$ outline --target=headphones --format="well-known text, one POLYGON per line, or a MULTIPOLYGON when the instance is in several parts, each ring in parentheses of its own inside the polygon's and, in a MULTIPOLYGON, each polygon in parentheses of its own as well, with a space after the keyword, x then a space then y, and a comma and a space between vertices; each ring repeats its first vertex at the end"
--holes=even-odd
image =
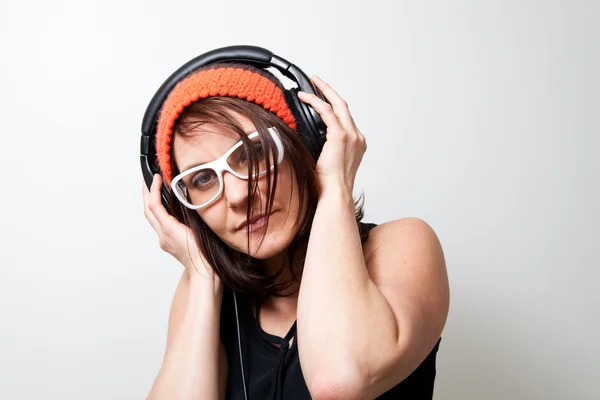
MULTIPOLYGON (((299 100, 296 92, 301 91, 316 95, 323 100, 327 101, 302 70, 284 59, 261 47, 244 45, 237 45, 215 49, 200 55, 184 64, 170 76, 160 87, 152 98, 145 111, 142 123, 141 150, 140 160, 143 176, 148 188, 150 188, 154 174, 158 173, 162 175, 159 167, 155 146, 155 139, 158 117, 163 104, 171 91, 179 82, 201 67, 216 63, 231 62, 249 64, 260 69, 275 68, 283 75, 296 83, 298 87, 284 90, 286 100, 296 120, 297 130, 302 141, 307 147, 315 160, 318 159, 326 139, 326 126, 319 115, 313 108, 299 100)), ((169 211, 169 189, 163 185, 161 192, 163 205, 169 211)))

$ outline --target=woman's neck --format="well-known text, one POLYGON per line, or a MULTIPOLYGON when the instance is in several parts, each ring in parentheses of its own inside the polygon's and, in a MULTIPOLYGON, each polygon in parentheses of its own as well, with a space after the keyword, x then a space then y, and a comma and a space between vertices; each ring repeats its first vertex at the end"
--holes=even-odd
POLYGON ((306 245, 297 247, 295 252, 293 262, 292 261, 293 268, 290 268, 289 252, 289 248, 271 258, 264 260, 264 264, 271 274, 274 275, 283 267, 281 274, 276 279, 275 284, 281 284, 289 282, 294 279, 296 280, 291 286, 279 293, 280 295, 285 296, 297 292, 300 285, 301 276, 304 264, 306 252, 306 245))

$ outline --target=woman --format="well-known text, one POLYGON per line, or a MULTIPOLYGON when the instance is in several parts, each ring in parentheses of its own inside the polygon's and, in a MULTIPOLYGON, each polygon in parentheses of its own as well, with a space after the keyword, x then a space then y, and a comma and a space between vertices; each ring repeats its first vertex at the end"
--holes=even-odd
POLYGON ((150 392, 149 399, 366 399, 383 398, 431 399, 435 374, 435 356, 448 311, 449 293, 444 256, 435 232, 424 222, 411 217, 378 225, 361 223, 363 206, 352 199, 355 175, 367 146, 364 137, 356 126, 344 100, 329 85, 315 76, 313 82, 329 103, 312 94, 298 93, 299 99, 316 110, 327 126, 327 140, 316 163, 299 139, 294 114, 284 96, 282 84, 269 72, 246 64, 212 64, 189 75, 172 90, 162 108, 157 127, 157 155, 163 178, 156 174, 149 192, 144 186, 145 215, 158 234, 161 248, 174 256, 185 268, 174 296, 169 320, 167 344, 163 364, 150 392), (162 205, 160 190, 163 185, 170 188, 171 215, 162 205))

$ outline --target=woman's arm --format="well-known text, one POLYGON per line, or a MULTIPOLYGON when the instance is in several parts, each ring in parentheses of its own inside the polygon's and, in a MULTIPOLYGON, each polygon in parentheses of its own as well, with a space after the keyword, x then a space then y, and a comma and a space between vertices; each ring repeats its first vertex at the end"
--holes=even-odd
POLYGON ((156 173, 149 192, 143 181, 142 186, 144 205, 144 214, 158 235, 161 248, 172 255, 184 265, 185 269, 175 293, 170 313, 166 351, 162 366, 152 388, 148 398, 156 400, 167 399, 181 400, 196 399, 221 399, 225 397, 225 383, 228 368, 224 348, 220 340, 220 314, 223 291, 223 284, 205 258, 197 245, 191 229, 177 221, 162 205, 160 191, 163 179, 156 173))
POLYGON ((186 269, 183 274, 175 293, 170 314, 166 350, 162 366, 148 396, 148 400, 224 399, 227 374, 227 361, 224 348, 220 338, 220 313, 223 290, 222 284, 196 275, 191 278, 186 269))
POLYGON ((432 349, 440 335, 446 320, 449 298, 447 274, 442 250, 435 234, 427 224, 417 219, 404 219, 383 224, 373 229, 363 253, 350 195, 341 195, 319 201, 311 233, 298 301, 298 328, 299 352, 303 373, 310 391, 315 399, 373 399, 402 381, 417 367, 432 349))
POLYGON ((434 346, 442 331, 447 317, 449 300, 448 280, 443 252, 437 237, 429 225, 415 218, 399 220, 384 224, 373 229, 363 251, 356 221, 352 194, 356 172, 366 149, 366 140, 354 123, 346 103, 329 85, 317 78, 312 78, 330 104, 313 95, 299 93, 300 99, 309 104, 318 112, 327 126, 327 140, 316 166, 320 195, 311 231, 298 299, 297 324, 300 362, 309 391, 315 399, 372 399, 385 392, 403 380, 419 365, 434 346))

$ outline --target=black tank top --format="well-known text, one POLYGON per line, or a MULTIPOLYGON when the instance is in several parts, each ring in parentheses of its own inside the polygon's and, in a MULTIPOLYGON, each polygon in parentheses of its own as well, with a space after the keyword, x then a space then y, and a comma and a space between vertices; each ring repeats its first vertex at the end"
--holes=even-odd
MULTIPOLYGON (((262 330, 253 314, 248 301, 237 293, 237 301, 244 375, 249 400, 302 400, 311 398, 300 367, 298 352, 298 341, 296 335, 296 321, 292 326, 284 338, 272 335, 262 330), (289 340, 294 337, 292 344, 288 346, 289 340), (276 347, 273 343, 277 343, 281 347, 276 347)), ((228 371, 226 400, 244 400, 244 393, 240 361, 234 300, 232 290, 225 288, 223 296, 221 315, 221 337, 226 350, 229 367, 228 371)), ((387 400, 393 399, 432 400, 436 370, 436 356, 440 343, 439 339, 436 345, 427 357, 411 375, 390 390, 377 398, 387 400)), ((368 224, 368 231, 374 224, 368 224)))

